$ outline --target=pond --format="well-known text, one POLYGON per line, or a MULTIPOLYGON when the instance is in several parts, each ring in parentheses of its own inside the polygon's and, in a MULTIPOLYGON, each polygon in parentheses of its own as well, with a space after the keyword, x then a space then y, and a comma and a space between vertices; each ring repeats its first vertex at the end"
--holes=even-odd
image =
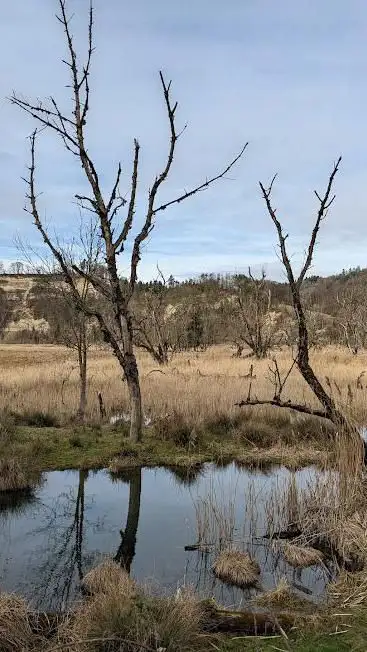
POLYGON ((82 576, 108 554, 130 568, 133 577, 157 591, 170 592, 185 585, 193 586, 202 597, 215 597, 221 604, 235 608, 245 607, 260 588, 242 590, 227 586, 213 576, 212 565, 219 545, 227 545, 227 539, 256 558, 261 568, 260 586, 263 590, 274 587, 280 578, 285 576, 301 596, 316 601, 320 599, 330 578, 330 570, 323 566, 295 570, 288 565, 263 536, 267 531, 272 501, 280 488, 291 481, 299 487, 306 486, 316 472, 313 468, 292 472, 280 467, 270 472, 240 468, 232 464, 222 469, 209 464, 193 471, 143 468, 125 472, 118 477, 112 476, 106 471, 64 471, 45 474, 43 482, 33 496, 18 496, 16 500, 0 499, 0 586, 3 591, 13 591, 28 598, 36 608, 48 611, 65 610, 79 595, 82 576), (197 543, 198 538, 211 545, 203 551, 184 549, 197 543))

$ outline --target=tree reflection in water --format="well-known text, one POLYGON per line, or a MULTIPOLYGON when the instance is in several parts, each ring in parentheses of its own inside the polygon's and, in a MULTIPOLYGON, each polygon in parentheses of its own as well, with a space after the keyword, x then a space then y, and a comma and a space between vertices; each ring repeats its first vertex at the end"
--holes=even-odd
POLYGON ((129 474, 124 476, 128 479, 129 485, 129 500, 128 511, 125 530, 120 530, 121 541, 114 559, 124 567, 129 574, 135 553, 137 536, 137 532, 139 521, 141 497, 142 473, 141 467, 132 470, 129 474))

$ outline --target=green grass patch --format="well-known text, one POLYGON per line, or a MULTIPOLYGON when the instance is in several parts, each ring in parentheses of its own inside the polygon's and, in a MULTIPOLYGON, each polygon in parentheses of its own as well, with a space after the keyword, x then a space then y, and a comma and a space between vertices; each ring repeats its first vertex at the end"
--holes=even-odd
POLYGON ((223 436, 215 427, 213 433, 207 429, 199 431, 197 436, 182 436, 183 430, 178 434, 176 429, 173 437, 169 437, 169 432, 163 436, 152 428, 145 430, 142 443, 132 444, 127 436, 126 429, 108 426, 89 426, 45 427, 18 425, 10 422, 0 433, 0 456, 6 459, 11 458, 31 462, 39 471, 47 471, 70 468, 100 468, 112 465, 115 470, 138 466, 161 466, 187 467, 206 462, 213 462, 224 466, 234 461, 247 466, 259 466, 263 463, 272 464, 282 464, 292 467, 299 465, 323 463, 328 453, 326 448, 314 447, 308 442, 307 448, 280 445, 275 442, 273 448, 269 447, 268 439, 265 438, 263 448, 258 441, 256 446, 240 434, 234 428, 223 436))

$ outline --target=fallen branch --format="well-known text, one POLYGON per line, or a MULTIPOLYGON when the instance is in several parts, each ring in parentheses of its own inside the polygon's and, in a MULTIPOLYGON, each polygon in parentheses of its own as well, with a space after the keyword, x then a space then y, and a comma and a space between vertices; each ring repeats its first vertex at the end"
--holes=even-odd
POLYGON ((313 416, 317 416, 322 418, 329 419, 328 415, 325 411, 319 410, 315 410, 305 405, 293 403, 290 401, 279 401, 274 399, 270 400, 265 400, 252 399, 248 400, 243 400, 238 403, 235 403, 235 406, 240 407, 249 406, 270 405, 282 408, 287 408, 299 412, 312 415, 313 416))

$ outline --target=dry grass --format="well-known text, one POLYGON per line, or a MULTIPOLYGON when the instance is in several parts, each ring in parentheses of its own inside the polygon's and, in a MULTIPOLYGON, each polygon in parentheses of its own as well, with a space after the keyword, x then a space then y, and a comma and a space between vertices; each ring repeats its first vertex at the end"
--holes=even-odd
POLYGON ((262 593, 253 600, 258 605, 270 609, 282 609, 301 610, 310 608, 310 603, 296 595, 286 578, 281 578, 275 588, 262 593))
POLYGON ((21 491, 31 491, 35 485, 35 479, 33 474, 31 475, 26 471, 24 467, 20 465, 18 461, 14 459, 9 459, 7 460, 0 460, 0 493, 4 492, 21 491))
POLYGON ((268 524, 268 532, 275 537, 277 532, 287 530, 292 526, 302 533, 292 543, 283 545, 281 549, 289 564, 304 566, 308 559, 314 563, 319 555, 316 550, 310 553, 310 546, 324 551, 325 557, 334 558, 341 565, 349 569, 358 569, 367 568, 367 503, 360 459, 360 442, 351 440, 348 435, 339 449, 339 456, 334 469, 312 475, 304 487, 298 487, 292 475, 287 485, 279 487, 272 495, 266 509, 268 524))
POLYGON ((229 546, 233 542, 236 526, 236 517, 235 513, 236 497, 236 488, 231 488, 229 495, 224 495, 223 488, 218 488, 212 483, 206 495, 195 500, 194 504, 196 519, 197 539, 197 543, 202 546, 211 546, 220 550, 229 546))
POLYGON ((99 567, 87 575, 87 585, 93 594, 78 606, 60 633, 60 637, 63 643, 63 650, 80 652, 119 651, 154 650, 163 649, 169 652, 178 651, 187 652, 196 648, 204 615, 203 608, 194 596, 185 591, 179 592, 175 595, 167 598, 152 597, 140 591, 122 568, 113 562, 105 562, 99 567))
POLYGON ((260 573, 260 568, 256 561, 251 558, 249 554, 238 550, 233 549, 220 552, 213 565, 213 571, 217 578, 228 584, 243 588, 256 585, 258 581, 260 573))
POLYGON ((365 569, 359 572, 350 573, 345 571, 341 573, 335 582, 328 585, 328 596, 332 604, 344 608, 349 609, 367 605, 367 570, 365 569))
POLYGON ((29 608, 26 602, 21 598, 14 595, 0 594, 0 648, 1 652, 35 652, 40 650, 42 645, 45 641, 33 632, 29 620, 29 608))
POLYGON ((280 549, 287 563, 296 568, 305 568, 322 562, 323 557, 322 553, 314 548, 302 546, 287 542, 280 546, 280 549))
MULTIPOLYGON (((146 412, 158 417, 174 412, 183 416, 188 423, 195 424, 225 415, 235 418, 239 411, 233 404, 247 394, 249 380, 243 377, 249 372, 250 361, 231 357, 232 351, 229 346, 215 346, 202 353, 187 352, 176 355, 168 366, 157 372, 157 366, 146 353, 137 352, 146 412)), ((17 412, 41 411, 53 414, 62 420, 74 415, 77 408, 77 389, 78 375, 76 361, 71 352, 64 347, 49 345, 4 345, 0 346, 0 364, 2 371, 2 381, 0 391, 0 411, 10 405, 17 412)), ((367 421, 367 406, 365 400, 364 381, 357 383, 358 378, 363 370, 367 368, 367 354, 363 353, 356 357, 351 355, 343 348, 329 347, 311 354, 315 370, 338 402, 350 405, 350 413, 361 424, 367 421)), ((89 383, 88 416, 92 421, 99 418, 97 391, 102 392, 109 416, 118 411, 126 410, 128 405, 127 388, 122 382, 119 366, 108 349, 95 349, 91 351, 89 366, 89 383)), ((249 422, 255 423, 260 413, 274 434, 291 418, 296 430, 298 421, 283 411, 270 408, 243 409, 249 422)), ((253 393, 259 397, 271 397, 274 392, 269 379, 268 360, 254 361, 253 393)), ((295 401, 315 403, 310 391, 296 370, 292 370, 288 390, 284 397, 295 401)), ((290 353, 286 350, 276 353, 281 374, 290 364, 290 353)))
POLYGON ((84 576, 82 584, 87 593, 91 595, 113 593, 124 595, 127 600, 133 599, 136 595, 136 585, 126 572, 116 563, 113 560, 107 559, 91 570, 84 576))

